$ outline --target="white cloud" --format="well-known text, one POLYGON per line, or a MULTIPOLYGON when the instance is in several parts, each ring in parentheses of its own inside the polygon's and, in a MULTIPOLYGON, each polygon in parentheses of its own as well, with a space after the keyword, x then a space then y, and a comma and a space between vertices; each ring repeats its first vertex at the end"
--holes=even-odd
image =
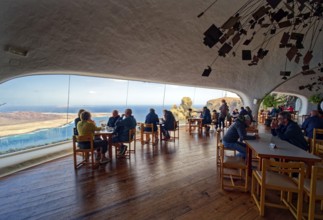
POLYGON ((90 94, 96 94, 96 91, 89 91, 90 94))

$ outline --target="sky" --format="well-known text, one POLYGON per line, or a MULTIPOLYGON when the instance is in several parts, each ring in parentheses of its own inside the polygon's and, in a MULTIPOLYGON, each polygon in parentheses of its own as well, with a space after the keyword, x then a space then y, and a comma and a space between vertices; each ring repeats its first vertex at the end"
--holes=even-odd
POLYGON ((6 105, 21 106, 49 105, 60 106, 66 106, 68 102, 70 106, 85 105, 122 105, 126 104, 131 105, 171 105, 175 104, 179 105, 183 97, 189 97, 193 100, 193 105, 205 105, 208 100, 226 96, 231 97, 239 97, 235 94, 221 90, 207 89, 183 86, 135 81, 120 80, 104 78, 69 75, 36 75, 18 78, 0 84, 0 105, 5 102, 6 105))

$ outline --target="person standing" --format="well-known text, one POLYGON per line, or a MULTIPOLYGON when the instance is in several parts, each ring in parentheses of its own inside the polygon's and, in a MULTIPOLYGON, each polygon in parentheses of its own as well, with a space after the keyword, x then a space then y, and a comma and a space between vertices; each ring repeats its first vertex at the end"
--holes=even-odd
POLYGON ((225 121, 227 114, 229 111, 229 109, 225 99, 222 99, 221 103, 222 103, 219 109, 220 110, 219 119, 219 127, 221 130, 221 125, 224 129, 225 125, 225 121))

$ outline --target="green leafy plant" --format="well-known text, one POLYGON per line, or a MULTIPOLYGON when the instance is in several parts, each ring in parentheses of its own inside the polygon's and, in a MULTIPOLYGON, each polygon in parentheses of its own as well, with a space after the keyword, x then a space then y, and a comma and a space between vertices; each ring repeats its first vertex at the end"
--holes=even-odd
POLYGON ((268 94, 263 100, 263 106, 267 108, 270 107, 276 107, 280 105, 285 104, 287 100, 286 97, 287 96, 279 96, 276 94, 268 94))
POLYGON ((315 104, 321 103, 320 102, 322 98, 320 94, 315 94, 311 96, 308 98, 308 100, 309 102, 315 104))

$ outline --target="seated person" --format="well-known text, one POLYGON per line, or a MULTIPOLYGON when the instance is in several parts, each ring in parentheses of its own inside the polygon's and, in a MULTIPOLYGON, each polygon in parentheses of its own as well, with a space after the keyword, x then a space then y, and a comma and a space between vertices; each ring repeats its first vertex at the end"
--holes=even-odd
MULTIPOLYGON (((102 127, 97 127, 93 121, 91 120, 91 116, 90 112, 84 111, 81 114, 81 121, 77 123, 77 128, 78 134, 82 136, 85 135, 93 135, 95 131, 100 131, 102 127)), ((100 156, 97 157, 98 161, 99 159, 101 164, 106 163, 110 161, 110 159, 106 158, 105 154, 107 150, 108 144, 107 140, 95 139, 94 140, 94 148, 97 149, 98 155, 100 152, 100 156)), ((90 147, 90 143, 88 142, 78 142, 78 147, 82 149, 89 149, 90 147)))
POLYGON ((115 134, 112 138, 112 143, 118 147, 119 147, 120 151, 120 155, 124 155, 127 149, 127 146, 122 144, 122 142, 128 142, 129 140, 129 131, 134 128, 136 128, 137 123, 135 118, 132 115, 132 110, 130 109, 126 109, 124 115, 123 113, 122 118, 117 121, 116 124, 115 134), (120 145, 122 146, 117 146, 120 145))
MULTIPOLYGON (((314 128, 321 129, 323 129, 323 118, 320 118, 319 116, 319 112, 316 110, 312 110, 309 117, 304 121, 301 127, 305 132, 305 134, 307 137, 312 139, 313 137, 313 132, 314 128)), ((318 139, 323 139, 322 135, 318 135, 317 138, 318 139)))
POLYGON ((110 116, 107 124, 108 127, 114 128, 116 127, 116 123, 120 118, 120 116, 117 110, 113 110, 111 118, 110 116))
POLYGON ((273 107, 269 114, 269 115, 272 119, 272 117, 277 117, 277 116, 280 111, 280 110, 275 107, 273 107))
POLYGON ((218 127, 218 125, 219 113, 216 111, 218 110, 213 110, 212 113, 212 122, 217 130, 218 127))
MULTIPOLYGON (((158 134, 157 130, 158 130, 157 126, 159 123, 159 119, 157 114, 156 114, 154 109, 152 108, 151 108, 149 113, 147 115, 145 121, 146 124, 153 124, 153 128, 155 133, 155 141, 157 144, 158 140, 158 134)), ((145 128, 145 132, 146 131, 150 132, 151 130, 151 128, 145 128)), ((147 142, 149 142, 149 136, 148 134, 146 138, 147 142)))
POLYGON ((193 118, 193 111, 190 107, 188 110, 187 117, 187 119, 189 119, 193 118))
POLYGON ((247 107, 245 108, 248 113, 249 116, 251 120, 251 122, 253 122, 253 118, 252 111, 249 106, 245 106, 247 107))
POLYGON ((241 111, 240 109, 239 115, 244 116, 245 115, 249 115, 247 110, 243 107, 241 107, 241 111))
POLYGON ((238 151, 240 154, 238 155, 246 159, 246 144, 242 141, 247 140, 256 139, 256 136, 251 136, 247 135, 247 133, 246 128, 251 124, 251 120, 249 116, 247 115, 241 116, 243 115, 239 115, 235 122, 229 127, 222 140, 222 142, 225 148, 233 149, 238 151))
POLYGON ((231 115, 233 123, 238 117, 239 115, 239 113, 238 109, 234 109, 231 115))
POLYGON ((163 122, 162 127, 161 125, 162 132, 166 141, 170 139, 169 130, 173 130, 176 129, 175 126, 175 118, 172 112, 167 110, 163 110, 163 112, 164 116, 162 120, 163 122))
POLYGON ((78 122, 82 121, 81 120, 80 115, 81 117, 82 112, 86 111, 84 109, 80 109, 78 112, 78 119, 77 117, 74 121, 75 125, 74 130, 74 135, 78 135, 77 126, 78 122))
POLYGON ((310 149, 309 148, 308 145, 300 128, 297 123, 291 120, 291 114, 288 112, 284 111, 279 113, 277 119, 279 120, 273 120, 271 124, 271 132, 273 136, 277 136, 281 139, 287 141, 293 145, 294 145, 306 151, 310 149))
POLYGON ((205 106, 204 108, 203 106, 203 110, 201 114, 202 122, 202 126, 204 126, 206 130, 206 132, 209 132, 210 128, 207 124, 210 124, 212 122, 210 110, 205 106))

